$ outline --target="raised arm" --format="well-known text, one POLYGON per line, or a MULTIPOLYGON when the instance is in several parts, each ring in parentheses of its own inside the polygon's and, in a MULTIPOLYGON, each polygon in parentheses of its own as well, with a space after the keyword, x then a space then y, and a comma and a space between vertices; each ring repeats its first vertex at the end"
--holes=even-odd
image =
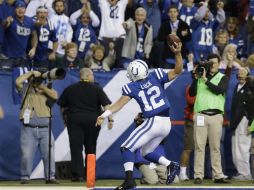
POLYGON ((81 16, 83 12, 82 13, 82 9, 80 9, 76 11, 70 16, 70 21, 71 25, 76 25, 77 23, 77 19, 81 16))
POLYGON ((37 87, 37 88, 41 90, 42 92, 43 93, 48 97, 54 100, 56 100, 58 97, 57 93, 53 88, 49 88, 44 84, 42 84, 37 87))
POLYGON ((40 77, 41 75, 41 73, 37 71, 31 71, 27 73, 20 76, 16 79, 16 88, 19 90, 23 88, 23 82, 27 80, 31 77, 33 76, 36 77, 40 77))
POLYGON ((3 28, 5 29, 9 27, 13 21, 13 18, 14 17, 10 16, 6 18, 2 23, 3 28))
POLYGON ((182 43, 180 42, 179 44, 175 43, 176 46, 174 47, 175 46, 170 46, 170 48, 175 55, 175 66, 174 70, 172 70, 168 72, 168 76, 169 80, 171 80, 175 78, 180 74, 182 73, 183 65, 182 57, 181 52, 182 43))

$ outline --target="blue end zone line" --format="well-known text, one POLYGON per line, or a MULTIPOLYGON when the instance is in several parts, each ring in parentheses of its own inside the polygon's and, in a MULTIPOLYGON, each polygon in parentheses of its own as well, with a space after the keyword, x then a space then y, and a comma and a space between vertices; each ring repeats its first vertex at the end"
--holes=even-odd
MULTIPOLYGON (((245 187, 238 186, 240 187, 236 186, 225 187, 223 186, 192 186, 193 187, 187 186, 176 187, 174 186, 160 186, 162 187, 154 186, 144 187, 140 186, 140 187, 135 188, 135 190, 143 190, 150 189, 165 190, 172 189, 170 190, 178 189, 178 190, 182 189, 182 190, 186 189, 190 190, 202 189, 206 190, 221 189, 219 190, 229 189, 233 190, 233 189, 237 190, 239 189, 243 190, 248 189, 254 189, 254 186, 243 186, 245 187)), ((92 190, 113 190, 117 187, 97 187, 92 190)))

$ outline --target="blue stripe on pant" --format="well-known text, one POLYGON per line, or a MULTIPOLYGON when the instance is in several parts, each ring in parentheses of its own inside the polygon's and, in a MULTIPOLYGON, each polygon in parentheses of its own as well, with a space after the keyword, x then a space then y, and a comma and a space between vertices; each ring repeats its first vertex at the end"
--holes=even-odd
MULTIPOLYGON (((154 122, 154 118, 152 118, 151 122, 148 122, 151 124, 149 124, 142 129, 144 129, 141 134, 136 133, 135 136, 135 140, 130 144, 131 143, 126 144, 126 145, 125 147, 129 149, 132 149, 134 145, 136 145, 137 142, 149 131, 152 127, 154 122)), ((134 139, 133 137, 132 140, 134 139)))
POLYGON ((136 130, 137 130, 137 132, 131 136, 129 136, 127 140, 120 146, 122 147, 126 147, 126 145, 130 143, 138 134, 139 132, 145 129, 147 125, 150 121, 151 118, 150 118, 146 120, 144 124, 145 125, 141 124, 140 128, 136 128, 132 133, 136 130))

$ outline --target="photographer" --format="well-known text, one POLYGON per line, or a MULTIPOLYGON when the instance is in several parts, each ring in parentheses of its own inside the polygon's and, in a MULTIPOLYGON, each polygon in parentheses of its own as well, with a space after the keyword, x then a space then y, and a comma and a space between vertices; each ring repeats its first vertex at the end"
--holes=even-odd
POLYGON ((219 63, 220 59, 217 54, 210 54, 208 57, 208 61, 202 65, 197 67, 194 72, 194 79, 191 85, 189 93, 190 93, 190 96, 196 96, 196 100, 194 106, 194 138, 195 148, 194 171, 194 184, 201 184, 204 176, 204 166, 205 148, 208 137, 211 154, 212 168, 214 180, 214 183, 229 183, 224 180, 224 175, 222 171, 221 163, 220 142, 222 134, 223 117, 225 100, 225 94, 227 90, 228 82, 228 78, 223 74, 219 72, 219 63))
POLYGON ((51 166, 50 171, 50 176, 48 176, 49 155, 49 130, 50 112, 50 108, 47 104, 48 99, 57 100, 57 92, 53 89, 47 87, 47 85, 43 83, 42 74, 37 71, 32 71, 20 76, 16 80, 16 87, 20 94, 23 98, 20 115, 20 120, 23 124, 25 126, 21 128, 21 140, 20 138, 21 146, 21 184, 29 184, 30 176, 32 169, 34 156, 37 148, 39 147, 42 156, 44 167, 44 172, 46 180, 46 183, 55 184, 59 183, 55 179, 55 172, 54 149, 54 140, 52 132, 51 135, 51 158, 50 162, 51 166), (28 80, 28 84, 23 82, 28 80))

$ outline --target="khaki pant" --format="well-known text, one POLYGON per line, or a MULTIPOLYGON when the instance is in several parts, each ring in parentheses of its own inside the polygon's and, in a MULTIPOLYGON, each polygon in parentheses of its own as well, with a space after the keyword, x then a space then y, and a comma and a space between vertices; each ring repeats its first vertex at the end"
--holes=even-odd
POLYGON ((211 161, 213 178, 215 179, 219 179, 224 177, 224 175, 222 171, 221 163, 220 142, 222 134, 223 121, 223 117, 222 114, 219 114, 211 116, 203 114, 197 113, 195 113, 194 118, 194 141, 195 145, 194 156, 194 178, 199 178, 203 179, 204 175, 204 168, 205 148, 208 136, 211 157, 211 161), (197 126, 197 116, 204 116, 204 126, 197 126))
POLYGON ((232 136, 232 154, 233 162, 237 170, 238 174, 240 174, 244 176, 249 176, 251 175, 250 166, 250 154, 251 140, 251 136, 248 132, 247 130, 248 126, 248 121, 246 117, 244 116, 241 121, 238 125, 236 129, 235 134, 236 135, 232 136))
POLYGON ((162 165, 156 164, 156 166, 155 168, 150 166, 150 165, 145 164, 141 164, 139 168, 140 171, 142 175, 141 183, 148 184, 165 184, 167 176, 167 167, 162 165))

